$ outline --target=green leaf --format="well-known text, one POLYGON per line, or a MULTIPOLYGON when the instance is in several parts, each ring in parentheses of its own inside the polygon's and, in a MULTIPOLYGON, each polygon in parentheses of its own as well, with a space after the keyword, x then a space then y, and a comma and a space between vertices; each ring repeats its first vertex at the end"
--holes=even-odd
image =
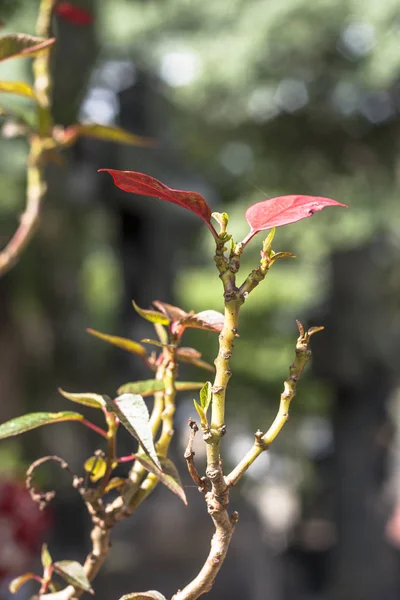
POLYGON ((32 579, 38 580, 38 576, 32 572, 28 572, 24 574, 13 579, 9 584, 9 590, 12 594, 16 594, 23 585, 28 581, 32 579))
POLYGON ((19 57, 31 57, 44 50, 48 49, 55 42, 55 38, 48 39, 40 38, 24 34, 16 34, 12 33, 0 37, 0 61, 10 58, 19 57))
POLYGON ((210 404, 212 396, 212 384, 208 381, 207 381, 202 388, 200 392, 200 404, 204 411, 204 413, 207 413, 208 408, 210 404))
POLYGON ((193 400, 195 408, 199 416, 202 425, 207 425, 208 423, 206 415, 203 408, 195 401, 197 400, 193 400))
POLYGON ((90 474, 90 480, 93 482, 100 480, 105 474, 107 466, 107 463, 105 459, 99 456, 93 456, 85 461, 84 466, 85 471, 90 474))
MULTIPOLYGON (((152 395, 157 392, 165 390, 165 385, 163 381, 153 380, 142 380, 144 381, 130 382, 123 385, 116 391, 119 395, 127 393, 138 394, 142 395, 142 397, 146 397, 152 395)), ((175 385, 177 391, 184 391, 201 389, 203 386, 203 382, 183 382, 177 381, 175 385)))
POLYGON ((142 380, 144 381, 133 382, 127 383, 123 385, 118 389, 117 393, 120 395, 128 393, 133 394, 139 394, 143 397, 152 395, 157 392, 165 390, 165 385, 163 381, 153 380, 142 380))
POLYGON ((81 564, 75 561, 64 560, 53 563, 54 568, 57 573, 66 581, 70 584, 83 590, 95 594, 81 564))
POLYGON ((44 543, 42 546, 41 555, 41 560, 43 568, 44 569, 48 569, 52 564, 53 563, 52 558, 49 552, 47 544, 44 543))
POLYGON ((0 439, 2 439, 15 436, 38 427, 64 421, 80 421, 84 419, 84 416, 78 413, 66 411, 56 413, 44 412, 30 413, 11 420, 0 425, 0 439))
POLYGON ((154 340, 147 338, 145 338, 140 341, 143 343, 145 343, 156 346, 156 347, 160 347, 162 348, 170 346, 168 345, 156 340, 154 340))
POLYGON ((35 98, 35 94, 33 88, 29 85, 23 82, 0 81, 0 92, 6 92, 18 95, 27 96, 25 97, 35 98))
POLYGON ((135 437, 144 451, 157 468, 161 468, 161 466, 155 450, 149 419, 149 415, 147 407, 141 395, 126 393, 117 397, 114 402, 108 399, 106 401, 108 410, 116 414, 122 424, 128 431, 131 435, 135 437))
POLYGON ((166 600, 165 596, 159 592, 158 591, 150 590, 151 591, 136 593, 138 592, 127 594, 121 597, 120 600, 166 600))
POLYGON ((159 323, 163 325, 169 325, 170 319, 166 316, 156 311, 152 310, 141 309, 134 301, 132 301, 134 308, 139 315, 146 320, 153 323, 159 323))
POLYGON ((153 463, 145 456, 138 454, 136 458, 146 469, 152 473, 165 485, 183 501, 186 506, 187 504, 186 496, 182 486, 179 474, 173 462, 167 458, 159 457, 162 469, 161 471, 154 467, 153 463))
POLYGON ((92 393, 70 393, 58 388, 59 393, 66 398, 74 402, 87 406, 99 409, 101 409, 106 406, 106 403, 103 395, 92 393))
POLYGON ((108 492, 114 489, 121 487, 126 484, 127 480, 126 478, 117 477, 113 477, 109 482, 105 489, 105 492, 108 492))
POLYGON ((126 338, 104 334, 89 328, 90 329, 85 330, 92 335, 107 342, 125 350, 131 353, 138 355, 142 358, 147 358, 147 352, 145 348, 140 344, 132 340, 126 338))
POLYGON ((79 137, 88 137, 108 141, 144 147, 150 147, 155 145, 155 141, 144 137, 133 134, 121 128, 114 126, 108 126, 97 124, 76 124, 65 128, 64 135, 68 145, 72 143, 79 137))

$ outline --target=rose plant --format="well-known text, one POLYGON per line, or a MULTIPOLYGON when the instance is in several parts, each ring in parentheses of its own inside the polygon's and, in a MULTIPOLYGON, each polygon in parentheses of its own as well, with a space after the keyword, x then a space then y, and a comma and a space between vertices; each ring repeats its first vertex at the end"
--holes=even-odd
MULTIPOLYGON (((133 301, 134 310, 154 327, 155 337, 136 341, 88 329, 89 334, 131 353, 144 362, 149 371, 148 379, 125 383, 111 396, 98 393, 59 391, 68 401, 102 412, 105 426, 101 428, 80 412, 36 412, 17 417, 0 425, 0 439, 15 436, 38 427, 63 422, 76 422, 95 431, 101 442, 82 466, 82 473, 73 473, 67 463, 59 456, 46 456, 35 461, 27 471, 26 484, 32 498, 44 510, 55 493, 41 491, 34 482, 36 468, 48 461, 54 461, 71 474, 72 485, 82 497, 92 521, 92 548, 83 565, 73 560, 53 561, 47 545, 42 548, 42 574, 26 573, 10 582, 10 590, 15 593, 29 579, 37 580, 39 588, 36 597, 42 600, 70 600, 78 598, 85 592, 93 593, 93 583, 110 551, 110 539, 114 526, 120 521, 135 515, 142 503, 161 481, 186 505, 187 500, 176 468, 168 456, 174 431, 177 394, 182 391, 199 390, 199 396, 194 402, 198 423, 191 418, 185 458, 190 475, 205 500, 207 511, 215 527, 208 555, 194 578, 175 593, 172 600, 195 600, 210 590, 226 556, 238 519, 238 512, 230 510, 229 493, 260 454, 268 450, 286 422, 299 379, 311 356, 310 337, 324 327, 312 327, 306 331, 298 321, 299 334, 295 348, 295 356, 284 384, 276 417, 271 425, 256 432, 253 445, 230 472, 225 472, 222 459, 222 448, 227 430, 225 415, 229 382, 232 376, 230 361, 239 332, 239 315, 251 292, 264 280, 273 264, 279 259, 295 257, 289 252, 275 252, 272 248, 276 228, 300 221, 329 206, 346 206, 329 198, 299 195, 290 195, 264 200, 249 207, 245 216, 251 230, 242 241, 236 243, 228 229, 229 221, 227 213, 212 212, 205 199, 196 192, 171 189, 151 176, 137 172, 100 169, 112 175, 115 185, 126 192, 159 198, 191 211, 205 223, 215 242, 214 262, 222 285, 223 314, 209 309, 196 314, 157 300, 151 308, 141 308, 133 301), (182 345, 186 328, 198 328, 219 336, 219 349, 213 365, 208 364, 196 350, 182 345), (261 246, 260 260, 251 272, 239 280, 242 253, 255 235, 265 230, 269 231, 261 246), (179 380, 179 366, 181 362, 191 363, 210 372, 212 381, 187 382, 179 380), (199 473, 194 460, 193 439, 200 431, 206 449, 207 463, 205 473, 199 473), (132 454, 121 456, 118 450, 118 435, 121 425, 133 436, 132 454), (128 477, 122 478, 113 474, 121 462, 131 463, 128 477), (65 581, 60 590, 59 576, 65 581)), ((52 152, 59 152, 82 134, 144 145, 149 142, 117 128, 107 128, 94 124, 79 124, 62 129, 51 123, 49 53, 54 40, 48 36, 52 11, 78 25, 90 22, 88 15, 74 11, 71 3, 42 0, 38 29, 42 37, 6 36, 0 39, 0 58, 34 53, 34 71, 39 74, 34 89, 21 82, 0 83, 0 89, 17 93, 27 92, 35 100, 38 110, 38 128, 33 130, 23 126, 31 147, 28 165, 28 207, 14 238, 0 256, 0 270, 6 271, 16 262, 33 232, 45 190, 43 164, 52 152)), ((166 600, 160 591, 126 593, 125 600, 166 600)))

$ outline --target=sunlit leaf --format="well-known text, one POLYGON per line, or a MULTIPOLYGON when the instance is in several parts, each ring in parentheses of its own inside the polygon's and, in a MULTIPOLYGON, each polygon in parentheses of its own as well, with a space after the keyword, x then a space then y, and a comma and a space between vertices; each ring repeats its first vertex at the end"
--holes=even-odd
POLYGON ((203 408, 195 401, 197 400, 193 400, 194 405, 196 410, 198 414, 202 425, 207 425, 207 418, 203 408))
POLYGON ((178 307, 159 301, 153 301, 153 305, 165 315, 172 321, 180 321, 188 317, 188 313, 184 311, 178 307))
POLYGON ((0 439, 2 439, 15 436, 38 427, 64 421, 82 421, 85 417, 79 413, 69 412, 57 412, 59 413, 44 412, 30 413, 13 419, 0 425, 0 439))
POLYGON ((8 586, 9 591, 13 594, 16 594, 23 585, 28 581, 32 579, 38 580, 38 576, 36 574, 29 572, 28 572, 24 574, 15 578, 9 583, 9 588, 8 586))
POLYGON ((155 323, 159 323, 163 325, 167 325, 170 323, 170 319, 161 313, 157 312, 157 311, 145 309, 141 309, 133 300, 132 302, 134 307, 136 311, 141 317, 150 322, 155 323))
POLYGON ((123 486, 127 482, 126 478, 116 477, 115 477, 111 479, 110 480, 105 489, 105 492, 108 492, 114 489, 117 489, 123 486))
POLYGON ((70 584, 83 590, 89 592, 93 594, 94 592, 89 581, 81 564, 75 561, 64 560, 53 563, 54 568, 57 573, 66 581, 70 584))
POLYGON ((131 435, 135 437, 146 454, 156 467, 161 468, 161 466, 155 450, 151 427, 149 421, 149 415, 147 407, 142 397, 137 394, 125 393, 117 397, 114 402, 107 400, 107 407, 109 411, 115 413, 121 422, 131 435))
POLYGON ((80 404, 91 407, 101 409, 106 405, 103 395, 92 393, 70 393, 58 388, 59 393, 67 399, 80 404))
POLYGON ((43 568, 44 569, 48 569, 52 564, 52 558, 49 552, 47 544, 44 543, 42 546, 41 555, 41 560, 43 568))
MULTIPOLYGON (((136 382, 130 382, 123 385, 117 391, 119 395, 127 393, 140 394, 143 398, 165 389, 165 385, 163 381, 155 380, 143 380, 136 382)), ((199 389, 203 386, 203 382, 186 382, 176 381, 175 386, 177 391, 186 391, 199 389)))
POLYGON ((126 594, 119 599, 121 600, 166 600, 165 596, 159 592, 158 591, 150 590, 151 591, 137 593, 139 592, 126 594))
POLYGON ((174 493, 186 504, 187 504, 186 496, 182 486, 179 474, 173 462, 167 458, 159 457, 162 470, 156 468, 152 462, 145 456, 141 455, 137 455, 136 458, 146 469, 152 473, 165 485, 174 493))
POLYGON ((202 388, 200 392, 200 404, 206 414, 212 398, 212 384, 208 381, 207 381, 202 388))
POLYGON ((107 466, 107 463, 105 459, 99 456, 93 456, 85 461, 84 466, 85 471, 90 474, 90 478, 93 483, 101 479, 105 474, 107 466))
POLYGON ((93 21, 93 14, 87 10, 80 7, 67 1, 61 1, 56 4, 54 11, 55 14, 63 20, 77 26, 86 26, 90 25, 93 21))
POLYGON ((120 395, 128 393, 133 394, 139 394, 143 397, 147 397, 165 389, 165 385, 163 381, 155 380, 141 380, 143 381, 133 382, 127 383, 121 386, 118 390, 118 394, 120 395))
POLYGON ((137 146, 154 146, 154 141, 131 133, 121 128, 112 126, 108 126, 97 124, 77 124, 67 127, 64 131, 59 141, 64 141, 64 145, 69 145, 75 142, 78 137, 86 137, 137 146))
POLYGON ((161 348, 168 347, 168 344, 164 344, 159 341, 150 339, 149 338, 145 338, 140 341, 143 343, 149 344, 161 348))
POLYGON ((338 206, 347 207, 347 206, 329 198, 298 195, 288 195, 265 200, 255 204, 248 208, 246 212, 245 217, 251 228, 251 233, 247 236, 246 241, 260 231, 293 223, 312 216, 316 212, 320 211, 328 206, 338 206))
POLYGON ((146 358, 147 354, 146 349, 140 344, 132 340, 126 338, 104 334, 95 330, 88 328, 90 329, 85 330, 92 335, 100 339, 134 354, 138 355, 142 358, 146 358))
POLYGON ((124 191, 137 194, 159 198, 178 205, 190 210, 202 219, 215 235, 215 231, 210 222, 211 214, 211 209, 201 195, 195 192, 175 190, 168 187, 156 179, 147 175, 138 172, 107 169, 99 169, 111 174, 114 180, 115 185, 124 191))
POLYGON ((0 81, 0 92, 5 92, 32 98, 35 98, 35 94, 33 88, 29 85, 23 82, 0 81))
POLYGON ((214 310, 207 310, 196 314, 192 316, 186 321, 185 325, 186 327, 199 328, 205 330, 213 331, 217 332, 221 332, 224 324, 224 315, 214 310))
POLYGON ((12 33, 0 37, 0 61, 10 58, 17 57, 29 57, 49 48, 55 41, 55 38, 48 39, 40 38, 25 34, 16 34, 12 33))

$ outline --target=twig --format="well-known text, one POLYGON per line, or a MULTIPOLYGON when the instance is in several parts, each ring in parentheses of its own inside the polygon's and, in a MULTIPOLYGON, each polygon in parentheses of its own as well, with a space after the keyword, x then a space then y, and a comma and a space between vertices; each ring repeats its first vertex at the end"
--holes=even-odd
POLYGON ((67 462, 55 455, 43 457, 33 462, 28 469, 26 473, 26 487, 30 494, 33 501, 38 502, 40 510, 45 509, 49 502, 55 497, 56 493, 54 490, 43 492, 36 487, 32 480, 35 470, 44 463, 50 461, 54 461, 60 464, 62 469, 67 470, 71 475, 73 479, 73 487, 78 488, 82 483, 82 479, 75 475, 70 468, 67 462))
MULTIPOLYGON (((0 276, 4 275, 15 265, 36 231, 39 221, 41 208, 47 189, 44 172, 44 156, 52 127, 51 103, 50 48, 40 52, 33 62, 34 82, 35 95, 37 104, 39 127, 39 135, 32 134, 30 138, 30 150, 27 162, 28 163, 26 193, 26 207, 20 218, 20 223, 12 238, 6 246, 0 253, 0 276)), ((41 0, 36 29, 39 36, 49 37, 51 29, 51 19, 53 7, 55 0, 41 0)))
POLYGON ((235 485, 262 452, 268 449, 270 445, 275 439, 285 424, 289 417, 289 408, 292 401, 296 394, 298 381, 311 357, 311 351, 309 348, 310 337, 315 333, 322 330, 324 327, 312 327, 306 333, 300 322, 296 320, 299 331, 299 337, 296 344, 296 356, 294 361, 289 370, 289 376, 284 383, 284 390, 281 395, 279 408, 276 416, 268 431, 264 434, 259 430, 255 435, 255 441, 253 446, 245 456, 226 478, 226 484, 230 487, 235 485))
POLYGON ((184 455, 189 473, 193 481, 201 492, 205 493, 205 492, 209 491, 209 481, 205 478, 201 478, 198 472, 194 463, 194 458, 195 454, 193 450, 193 444, 195 436, 198 430, 198 426, 194 420, 190 418, 189 420, 190 434, 187 446, 184 455))

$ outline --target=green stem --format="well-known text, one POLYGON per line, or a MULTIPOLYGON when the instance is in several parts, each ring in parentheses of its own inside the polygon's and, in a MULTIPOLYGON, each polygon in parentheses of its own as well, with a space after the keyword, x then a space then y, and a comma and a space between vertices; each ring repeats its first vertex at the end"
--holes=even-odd
POLYGON ((107 436, 107 458, 106 471, 97 490, 98 497, 101 497, 103 495, 108 484, 112 473, 117 456, 116 449, 116 436, 118 428, 116 421, 116 417, 114 413, 107 413, 106 418, 108 427, 107 436))
POLYGON ((21 216, 19 225, 12 238, 4 249, 0 253, 0 275, 4 274, 14 266, 29 243, 37 227, 39 221, 41 205, 45 196, 47 185, 45 180, 41 156, 41 146, 39 138, 36 138, 31 140, 31 146, 28 158, 26 200, 25 210, 21 216))
POLYGON ((304 332, 303 327, 298 323, 300 335, 296 344, 296 356, 294 361, 289 370, 289 375, 284 384, 284 389, 281 395, 279 408, 276 417, 268 430, 264 435, 259 430, 255 436, 255 441, 253 446, 245 456, 225 479, 228 486, 231 487, 236 484, 261 453, 269 448, 270 444, 274 441, 289 418, 289 409, 292 401, 296 394, 298 381, 311 357, 311 351, 309 348, 309 341, 312 334, 320 330, 322 328, 311 328, 308 332, 304 332))

